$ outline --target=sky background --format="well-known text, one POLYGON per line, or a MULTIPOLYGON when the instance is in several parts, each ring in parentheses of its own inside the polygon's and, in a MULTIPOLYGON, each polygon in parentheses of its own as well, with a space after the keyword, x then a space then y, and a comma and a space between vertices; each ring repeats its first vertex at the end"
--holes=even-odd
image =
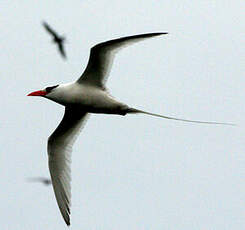
POLYGON ((141 42, 122 50, 116 57, 107 85, 115 97, 131 106, 148 111, 188 119, 237 123, 238 127, 194 124, 173 121, 142 115, 113 116, 105 115, 92 115, 74 146, 72 158, 72 188, 71 229, 116 230, 132 229, 137 230, 204 230, 245 230, 245 106, 244 79, 245 65, 244 40, 245 2, 221 0, 211 1, 165 0, 118 0, 14 1, 3 0, 0 4, 1 46, 0 58, 1 90, 0 136, 1 156, 0 160, 1 184, 0 229, 21 230, 32 229, 39 230, 67 229, 58 209, 52 188, 38 183, 28 183, 26 178, 40 176, 49 176, 47 161, 47 139, 59 123, 63 115, 63 107, 50 101, 39 98, 25 97, 28 93, 45 87, 76 80, 81 74, 86 66, 90 47, 100 42, 124 36, 150 32, 169 32, 169 34, 141 42), (59 55, 49 36, 40 24, 43 20, 47 21, 57 32, 67 37, 66 48, 68 60, 64 61, 59 55))

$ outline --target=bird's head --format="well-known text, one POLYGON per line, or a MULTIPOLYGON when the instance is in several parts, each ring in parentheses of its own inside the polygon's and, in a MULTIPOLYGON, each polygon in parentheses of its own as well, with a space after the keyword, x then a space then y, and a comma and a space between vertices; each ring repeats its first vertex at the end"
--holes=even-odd
POLYGON ((76 92, 79 91, 80 93, 80 87, 78 91, 76 85, 72 82, 73 83, 69 83, 52 86, 47 87, 44 89, 32 92, 27 95, 28 96, 38 96, 43 97, 47 99, 51 100, 57 103, 65 106, 73 101, 73 91, 74 91, 76 95, 76 92))
POLYGON ((50 99, 52 99, 52 92, 53 94, 59 85, 55 85, 55 86, 46 87, 45 89, 32 92, 27 95, 28 96, 39 96, 46 97, 50 99))

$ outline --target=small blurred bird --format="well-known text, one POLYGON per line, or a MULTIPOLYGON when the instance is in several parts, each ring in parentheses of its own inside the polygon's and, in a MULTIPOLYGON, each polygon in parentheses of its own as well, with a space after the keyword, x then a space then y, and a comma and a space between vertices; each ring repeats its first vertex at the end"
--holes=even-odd
POLYGON ((47 186, 51 185, 51 183, 52 183, 50 179, 43 177, 35 177, 31 178, 28 178, 28 181, 31 182, 38 182, 42 183, 47 186))
POLYGON ((45 22, 43 22, 43 25, 44 27, 47 31, 48 32, 52 35, 53 39, 53 42, 57 44, 58 46, 59 51, 61 55, 65 60, 66 58, 66 54, 64 50, 64 44, 63 44, 65 40, 65 37, 60 36, 45 22))

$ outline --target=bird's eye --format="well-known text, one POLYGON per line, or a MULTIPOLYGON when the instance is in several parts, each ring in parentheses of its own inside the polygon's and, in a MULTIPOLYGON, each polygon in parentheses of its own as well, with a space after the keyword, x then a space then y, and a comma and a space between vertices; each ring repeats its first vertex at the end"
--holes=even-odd
POLYGON ((46 89, 45 89, 47 93, 49 93, 55 88, 59 86, 57 84, 56 86, 46 87, 46 89))

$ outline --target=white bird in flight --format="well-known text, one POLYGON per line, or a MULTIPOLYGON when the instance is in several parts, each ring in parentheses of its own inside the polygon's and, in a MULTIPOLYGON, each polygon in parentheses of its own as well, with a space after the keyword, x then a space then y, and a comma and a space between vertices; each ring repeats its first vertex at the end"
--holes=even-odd
POLYGON ((48 139, 48 146, 49 168, 53 187, 56 199, 61 213, 67 225, 70 225, 71 186, 70 184, 71 178, 71 167, 70 169, 72 147, 90 113, 114 114, 121 115, 141 113, 168 119, 190 122, 212 124, 229 124, 225 123, 195 121, 175 118, 152 113, 136 109, 118 101, 110 95, 108 90, 105 86, 106 81, 111 69, 112 64, 116 51, 126 46, 145 39, 161 35, 167 34, 165 31, 158 33, 153 33, 143 34, 125 37, 104 42, 96 45, 91 49, 88 64, 84 72, 78 80, 71 83, 56 85, 28 94, 28 96, 39 96, 44 97, 65 106, 65 112, 62 120, 58 126, 48 139))

